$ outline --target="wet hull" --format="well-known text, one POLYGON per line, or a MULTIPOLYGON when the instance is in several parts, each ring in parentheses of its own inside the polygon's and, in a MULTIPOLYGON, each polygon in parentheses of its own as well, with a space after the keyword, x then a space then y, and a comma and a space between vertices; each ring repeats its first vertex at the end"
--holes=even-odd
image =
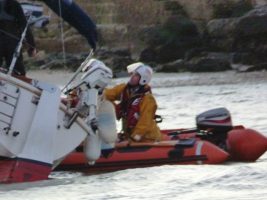
POLYGON ((164 165, 195 164, 221 164, 229 160, 240 162, 254 162, 267 151, 267 139, 263 134, 251 129, 247 129, 242 126, 235 126, 232 130, 224 134, 220 133, 219 135, 198 135, 197 130, 184 129, 162 130, 164 137, 164 141, 157 143, 131 143, 130 145, 127 143, 118 143, 115 148, 107 150, 102 150, 102 154, 100 159, 96 161, 95 165, 89 165, 84 155, 81 147, 66 157, 56 170, 63 170, 84 171, 90 173, 119 170, 133 168, 146 167, 164 165))
POLYGON ((211 133, 204 133, 199 134, 197 131, 188 129, 181 129, 163 130, 162 132, 166 139, 175 139, 173 140, 181 139, 194 138, 198 138, 202 140, 208 141, 225 150, 230 154, 229 160, 239 162, 253 162, 260 158, 267 150, 267 137, 257 131, 252 129, 248 129, 240 125, 238 126, 234 126, 233 129, 227 132, 211 133))
POLYGON ((55 170, 64 170, 85 171, 89 173, 120 170, 124 169, 155 166, 163 165, 192 164, 219 164, 224 162, 229 158, 229 154, 216 146, 206 141, 202 141, 195 139, 185 139, 187 140, 165 141, 158 143, 134 143, 130 144, 124 143, 118 143, 115 148, 103 151, 100 159, 93 165, 88 164, 82 151, 80 152, 74 152, 67 156, 63 161, 55 170))

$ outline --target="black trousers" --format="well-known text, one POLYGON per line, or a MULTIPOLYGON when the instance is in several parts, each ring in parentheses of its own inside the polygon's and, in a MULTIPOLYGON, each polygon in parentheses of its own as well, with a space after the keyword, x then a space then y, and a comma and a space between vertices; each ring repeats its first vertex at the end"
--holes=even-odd
MULTIPOLYGON (((0 67, 4 67, 8 70, 13 58, 14 53, 18 43, 18 41, 8 39, 2 35, 0 33, 0 67), (5 65, 3 65, 4 62, 2 61, 5 61, 5 65)), ((16 75, 24 75, 26 74, 25 69, 23 62, 23 57, 21 52, 20 52, 13 71, 16 75)))

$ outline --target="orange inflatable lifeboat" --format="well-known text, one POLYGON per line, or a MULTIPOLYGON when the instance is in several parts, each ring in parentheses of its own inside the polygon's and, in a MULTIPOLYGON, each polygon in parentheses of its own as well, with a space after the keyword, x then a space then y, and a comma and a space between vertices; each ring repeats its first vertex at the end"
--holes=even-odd
POLYGON ((135 143, 121 142, 116 144, 115 148, 102 151, 101 159, 98 159, 94 165, 88 165, 87 161, 82 149, 72 153, 64 159, 62 163, 55 169, 59 170, 70 170, 92 172, 96 172, 111 171, 131 168, 155 166, 160 165, 168 164, 172 165, 177 164, 219 164, 224 162, 228 159, 229 155, 228 153, 208 141, 203 141, 196 138, 189 138, 191 139, 174 140, 151 143, 135 143))
POLYGON ((218 134, 208 131, 188 129, 164 130, 161 132, 165 135, 165 139, 172 139, 176 140, 179 139, 198 138, 201 140, 208 141, 214 144, 230 154, 229 160, 233 161, 242 162, 253 162, 263 155, 267 150, 267 138, 260 133, 252 129, 247 129, 242 126, 234 126, 229 132, 218 134))
POLYGON ((66 157, 56 170, 66 170, 83 171, 95 173, 96 172, 111 171, 123 169, 161 165, 168 164, 221 164, 228 160, 234 161, 251 162, 255 161, 267 151, 267 138, 258 132, 251 129, 246 129, 242 126, 232 126, 231 117, 229 111, 224 108, 218 108, 202 113, 196 117, 197 124, 197 128, 191 129, 181 129, 163 130, 161 131, 164 136, 164 141, 156 143, 131 143, 125 142, 117 143, 115 147, 108 150, 102 150, 102 154, 100 159, 96 161, 95 165, 88 165, 81 146, 77 150, 66 157))
POLYGON ((230 114, 228 110, 224 108, 218 108, 211 110, 207 111, 201 114, 196 117, 197 127, 196 129, 186 129, 168 130, 162 131, 167 139, 176 139, 197 138, 208 141, 223 149, 229 153, 231 161, 252 162, 256 160, 267 151, 267 137, 256 131, 251 129, 247 129, 242 126, 232 126, 231 118, 230 114))
POLYGON ((252 162, 257 160, 260 156, 266 152, 267 148, 267 138, 258 132, 254 130, 241 128, 242 129, 235 129, 231 130, 228 134, 227 143, 227 150, 230 154, 231 156, 231 160, 240 161, 252 162))

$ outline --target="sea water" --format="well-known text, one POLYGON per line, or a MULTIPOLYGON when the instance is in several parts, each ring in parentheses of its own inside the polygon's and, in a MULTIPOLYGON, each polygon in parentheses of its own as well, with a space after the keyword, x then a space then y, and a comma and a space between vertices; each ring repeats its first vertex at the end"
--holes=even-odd
MULTIPOLYGON (((216 200, 267 200, 267 152, 254 163, 234 163, 230 162, 219 165, 166 165, 155 167, 131 169, 95 175, 87 175, 77 172, 53 172, 48 180, 31 183, 0 185, 0 199, 7 200, 23 199, 28 200, 99 200, 120 199, 127 200, 162 199, 205 200, 209 199, 216 200)), ((230 71, 222 73, 212 73, 194 74, 188 73, 172 74, 155 74, 151 83, 153 92, 158 104, 158 109, 157 113, 163 117, 163 122, 159 125, 161 129, 184 128, 192 128, 196 126, 195 118, 197 114, 213 108, 224 107, 230 111, 234 125, 242 125, 256 130, 267 136, 267 72, 238 73, 230 71)), ((67 73, 58 73, 30 72, 29 76, 63 86, 67 82, 71 75, 67 73)), ((113 79, 112 85, 127 81, 127 78, 113 79)))

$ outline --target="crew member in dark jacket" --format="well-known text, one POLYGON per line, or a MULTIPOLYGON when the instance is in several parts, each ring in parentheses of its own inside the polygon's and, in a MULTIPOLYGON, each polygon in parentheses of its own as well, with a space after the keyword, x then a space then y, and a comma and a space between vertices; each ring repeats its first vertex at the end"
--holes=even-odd
MULTIPOLYGON (((15 0, 0 0, 0 66, 1 68, 4 60, 5 60, 6 69, 10 66, 14 53, 21 37, 21 35, 25 28, 27 23, 27 20, 23 12, 21 5, 15 0)), ((27 44, 29 56, 34 56, 36 53, 35 44, 33 36, 29 27, 28 27, 25 40, 24 39, 24 44, 27 44)), ((23 59, 22 52, 20 52, 14 68, 13 73, 17 75, 25 75, 25 68, 23 63, 23 59)))

